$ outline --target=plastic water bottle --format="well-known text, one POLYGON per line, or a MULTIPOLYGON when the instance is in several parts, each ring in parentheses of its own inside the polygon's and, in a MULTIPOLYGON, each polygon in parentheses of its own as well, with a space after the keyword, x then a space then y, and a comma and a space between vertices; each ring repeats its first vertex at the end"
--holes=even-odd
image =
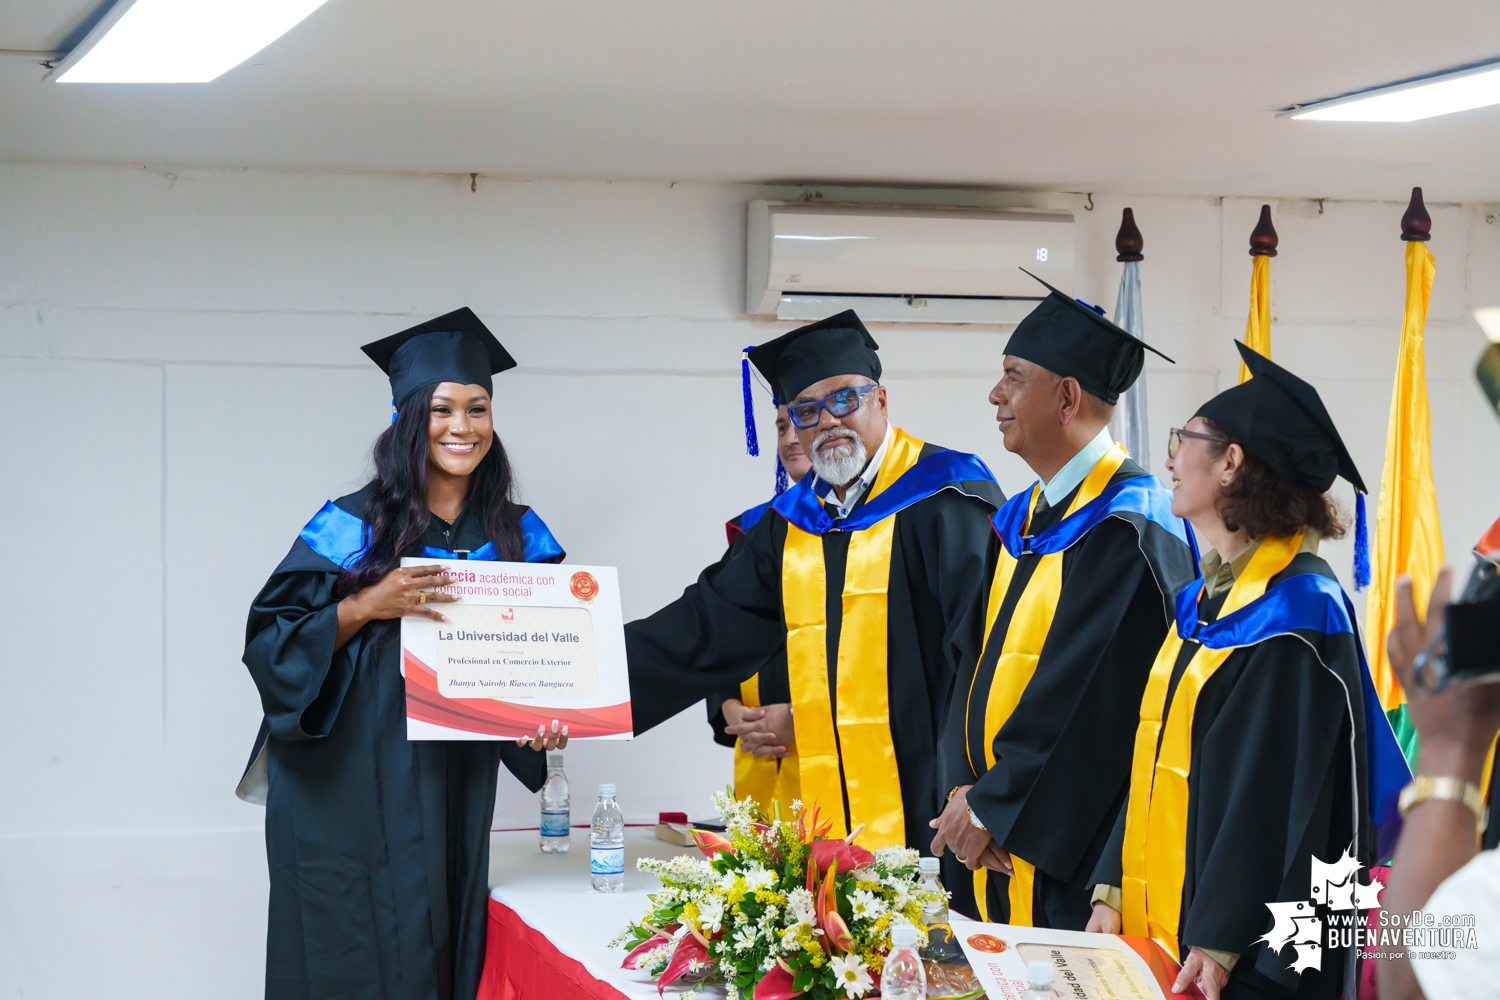
POLYGON ((1055 970, 1053 964, 1046 960, 1037 960, 1028 963, 1026 973, 1027 991, 1025 1000, 1055 1000, 1054 985, 1055 970))
POLYGON ((563 767, 563 754, 558 751, 547 752, 546 759, 548 774, 541 791, 540 850, 545 853, 565 853, 569 851, 570 803, 569 786, 563 767))
POLYGON ((597 892, 618 893, 622 891, 624 882, 624 827, 623 818, 615 799, 616 789, 614 783, 600 783, 599 798, 592 816, 591 843, 591 885, 597 892))
MULTIPOLYGON (((920 889, 932 892, 937 894, 946 900, 946 893, 940 879, 940 859, 936 857, 920 857, 918 873, 920 889)), ((947 905, 944 901, 941 905, 941 920, 946 923, 949 919, 947 905)))
POLYGON ((927 933, 927 942, 922 951, 922 956, 926 961, 937 962, 953 961, 959 957, 961 950, 951 927, 946 895, 939 878, 940 862, 937 857, 924 857, 919 859, 919 887, 923 890, 938 893, 944 901, 923 903, 923 920, 927 933))
POLYGON ((885 961, 881 976, 881 1000, 925 1000, 927 995, 925 968, 916 950, 916 927, 908 923, 899 923, 891 927, 892 947, 885 961))

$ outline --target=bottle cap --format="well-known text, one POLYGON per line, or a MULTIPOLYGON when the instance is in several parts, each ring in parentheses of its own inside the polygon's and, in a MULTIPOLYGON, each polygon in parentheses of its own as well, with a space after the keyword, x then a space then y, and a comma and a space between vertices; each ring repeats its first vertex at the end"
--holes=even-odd
POLYGON ((548 767, 563 767, 563 753, 560 751, 549 751, 546 755, 546 762, 548 767))
POLYGON ((616 785, 613 783, 601 783, 598 787, 598 794, 602 797, 613 797, 616 793, 616 785))
POLYGON ((1028 963, 1027 968, 1027 990, 1053 990, 1055 971, 1053 964, 1047 960, 1039 960, 1028 963))
POLYGON ((936 857, 932 857, 928 856, 919 858, 919 874, 923 876, 931 875, 934 876, 938 875, 940 871, 940 859, 936 857))
POLYGON ((914 925, 905 922, 891 925, 892 948, 914 947, 916 942, 916 929, 914 925))

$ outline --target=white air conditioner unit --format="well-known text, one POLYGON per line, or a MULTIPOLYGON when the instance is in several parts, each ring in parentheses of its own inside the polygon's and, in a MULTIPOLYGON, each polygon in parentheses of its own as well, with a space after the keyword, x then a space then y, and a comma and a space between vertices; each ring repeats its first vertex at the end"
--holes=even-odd
POLYGON ((817 320, 847 308, 855 308, 864 320, 878 322, 1018 323, 1047 292, 1019 270, 1022 266, 1067 292, 1074 280, 1073 216, 1069 213, 1034 210, 1004 210, 868 208, 754 200, 748 206, 746 309, 751 315, 773 315, 786 320, 817 320))

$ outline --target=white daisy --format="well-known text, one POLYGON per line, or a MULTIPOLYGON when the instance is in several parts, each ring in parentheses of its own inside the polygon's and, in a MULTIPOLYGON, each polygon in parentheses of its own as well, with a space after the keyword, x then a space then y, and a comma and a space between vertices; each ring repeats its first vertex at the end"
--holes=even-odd
POLYGON ((753 892, 769 888, 776 882, 776 874, 764 868, 757 867, 745 874, 745 879, 748 889, 753 892))
POLYGON ((864 996, 874 985, 868 967, 857 955, 852 953, 845 956, 832 958, 830 962, 837 984, 843 988, 847 997, 853 1000, 864 996))
POLYGON ((885 909, 883 902, 876 898, 872 892, 861 889, 854 892, 850 898, 853 919, 876 920, 884 913, 885 909))
POLYGON ((754 927, 748 926, 742 926, 736 930, 732 938, 732 946, 735 951, 740 952, 751 950, 754 946, 758 935, 754 927))
POLYGON ((699 928, 710 935, 720 932, 724 913, 723 902, 722 898, 715 897, 699 903, 699 914, 697 922, 699 928))

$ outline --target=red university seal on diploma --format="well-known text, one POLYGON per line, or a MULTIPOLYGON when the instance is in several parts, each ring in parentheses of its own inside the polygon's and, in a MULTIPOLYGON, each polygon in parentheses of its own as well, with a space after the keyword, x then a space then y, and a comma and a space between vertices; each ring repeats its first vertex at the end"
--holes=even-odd
POLYGON ((977 951, 994 954, 1003 952, 1008 949, 1006 942, 998 937, 986 934, 977 934, 967 938, 967 943, 977 951))
POLYGON ((580 571, 573 574, 570 581, 570 589, 573 596, 581 601, 588 602, 594 600, 599 592, 599 585, 593 575, 585 571, 580 571))

